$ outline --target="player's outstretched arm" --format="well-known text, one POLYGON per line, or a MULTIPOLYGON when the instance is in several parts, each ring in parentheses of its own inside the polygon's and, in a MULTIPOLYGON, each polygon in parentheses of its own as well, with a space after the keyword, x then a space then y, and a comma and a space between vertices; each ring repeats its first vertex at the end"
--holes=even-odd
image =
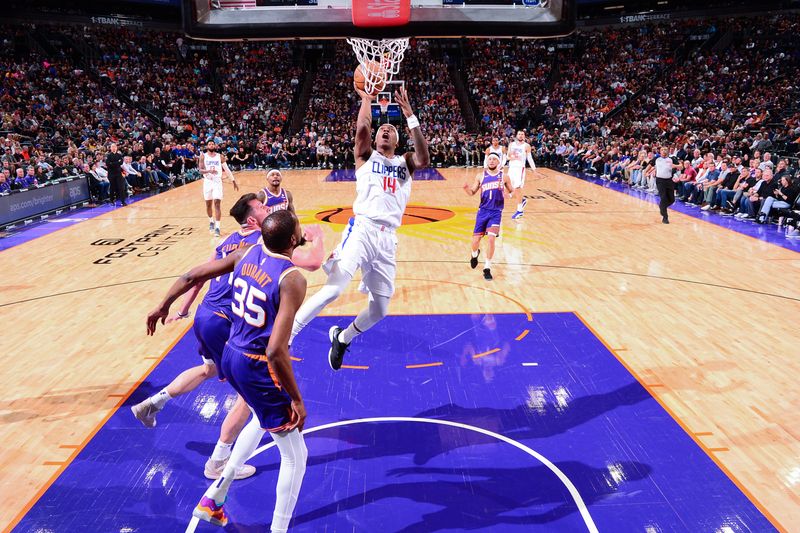
POLYGON ((178 297, 187 292, 196 284, 202 284, 213 277, 232 272, 236 264, 249 248, 242 248, 221 259, 205 263, 195 267, 181 276, 172 286, 162 302, 147 315, 147 334, 152 336, 160 319, 163 325, 168 317, 170 307, 178 297))
MULTIPOLYGON (((184 296, 180 309, 165 321, 167 324, 181 319, 188 318, 190 309, 200 292, 204 284, 205 283, 196 283, 184 296)), ((216 254, 212 254, 209 260, 209 262, 216 260, 216 254)))
POLYGON ((361 98, 361 104, 358 115, 356 125, 356 132, 354 140, 354 152, 357 168, 370 157, 372 150, 372 102, 374 98, 356 87, 356 91, 361 98))
POLYGON ((287 429, 290 431, 296 428, 302 431, 306 416, 306 413, 301 394, 296 382, 291 363, 288 345, 292 327, 296 313, 305 298, 307 283, 305 279, 299 271, 293 271, 286 275, 280 283, 280 303, 267 348, 266 355, 278 381, 291 399, 291 408, 293 412, 292 425, 287 429))
POLYGON ((402 87, 395 92, 395 99, 399 104, 404 115, 408 119, 408 124, 414 144, 414 150, 413 154, 406 154, 406 159, 411 175, 416 170, 427 167, 430 163, 430 155, 427 141, 421 131, 418 119, 414 116, 412 108, 408 99, 407 91, 402 87))
POLYGON ((302 248, 295 249, 292 256, 292 262, 299 267, 312 272, 318 270, 321 266, 323 262, 324 252, 324 244, 323 233, 321 229, 318 225, 310 225, 304 227, 304 235, 310 246, 302 248))

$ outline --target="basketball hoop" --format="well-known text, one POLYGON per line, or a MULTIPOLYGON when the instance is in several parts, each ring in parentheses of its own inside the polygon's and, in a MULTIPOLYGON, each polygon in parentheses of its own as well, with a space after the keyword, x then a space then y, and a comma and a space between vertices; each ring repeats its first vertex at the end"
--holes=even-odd
POLYGON ((351 45, 363 72, 365 79, 365 91, 369 94, 375 94, 383 90, 386 85, 398 72, 406 50, 409 44, 409 38, 375 40, 362 38, 348 38, 347 42, 351 45))

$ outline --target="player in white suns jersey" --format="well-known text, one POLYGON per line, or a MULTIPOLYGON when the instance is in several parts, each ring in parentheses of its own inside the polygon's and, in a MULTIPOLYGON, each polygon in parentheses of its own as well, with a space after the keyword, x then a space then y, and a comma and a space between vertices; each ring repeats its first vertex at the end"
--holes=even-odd
POLYGON ((215 141, 209 141, 207 145, 207 151, 201 154, 199 158, 199 171, 203 177, 203 192, 209 223, 209 230, 214 232, 215 236, 220 237, 221 205, 221 201, 223 197, 223 190, 222 181, 224 172, 233 182, 234 190, 238 191, 239 187, 227 165, 225 156, 217 152, 215 141), (212 213, 212 203, 213 205, 213 216, 212 213))
POLYGON ((368 306, 344 329, 334 325, 329 332, 330 341, 329 362, 334 371, 341 367, 345 351, 354 337, 372 327, 387 314, 389 302, 393 294, 396 268, 395 253, 397 245, 396 228, 401 225, 403 213, 410 196, 413 172, 429 165, 428 144, 413 113, 404 87, 395 92, 395 101, 400 105, 413 139, 415 151, 399 156, 394 154, 399 141, 396 127, 385 123, 378 128, 373 149, 371 137, 372 123, 371 105, 374 98, 356 88, 361 100, 355 139, 356 190, 357 196, 353 206, 354 215, 345 229, 341 241, 324 267, 329 276, 325 286, 303 304, 295 317, 291 340, 327 305, 338 298, 360 268, 362 272, 361 291, 368 293, 368 306))
POLYGON ((507 157, 509 169, 509 176, 514 192, 513 196, 518 202, 515 213, 510 217, 515 220, 522 217, 527 200, 523 196, 522 191, 525 181, 526 160, 531 167, 533 171, 537 171, 531 152, 531 147, 525 140, 525 131, 519 130, 516 135, 516 139, 510 142, 507 149, 507 157))

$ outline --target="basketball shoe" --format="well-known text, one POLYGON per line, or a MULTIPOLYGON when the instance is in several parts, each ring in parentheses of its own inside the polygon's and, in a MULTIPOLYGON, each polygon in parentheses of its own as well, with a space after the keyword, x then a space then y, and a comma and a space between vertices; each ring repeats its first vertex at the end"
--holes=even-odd
POLYGON ((331 347, 329 351, 329 364, 333 370, 339 370, 342 365, 344 355, 350 344, 346 344, 340 341, 338 337, 342 330, 343 329, 337 326, 332 326, 329 331, 329 338, 331 342, 331 347))
POLYGON ((221 233, 220 228, 215 228, 214 231, 214 236, 216 237, 220 237, 221 235, 221 233))
POLYGON ((484 268, 483 271, 483 275, 485 280, 493 280, 493 276, 492 276, 490 268, 484 268))
POLYGON ((131 407, 131 410, 133 414, 145 427, 152 428, 156 426, 156 420, 155 415, 161 410, 153 405, 149 397, 143 401, 131 407))
MULTIPOLYGON (((219 460, 214 460, 209 458, 205 464, 204 471, 205 478, 215 480, 220 478, 229 459, 219 460)), ((256 468, 251 465, 245 464, 238 468, 234 476, 235 480, 245 479, 250 477, 255 474, 256 468)))
POLYGON ((523 215, 523 211, 521 211, 517 210, 512 216, 512 220, 516 220, 520 219, 523 215))
POLYGON ((224 509, 224 503, 217 505, 213 499, 203 496, 193 511, 192 515, 197 518, 215 525, 223 526, 227 525, 228 519, 224 509))
POLYGON ((210 222, 209 225, 209 232, 214 231, 215 227, 214 222, 210 222))
POLYGON ((478 254, 473 257, 471 257, 470 261, 470 265, 472 269, 475 269, 477 267, 478 263, 478 258, 480 254, 480 250, 478 250, 478 254))

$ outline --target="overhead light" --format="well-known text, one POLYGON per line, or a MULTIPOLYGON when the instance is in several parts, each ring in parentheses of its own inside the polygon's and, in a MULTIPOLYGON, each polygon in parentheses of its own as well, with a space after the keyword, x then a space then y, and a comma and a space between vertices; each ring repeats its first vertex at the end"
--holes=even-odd
POLYGON ((611 10, 620 9, 624 9, 624 5, 619 5, 615 6, 607 6, 602 9, 606 10, 611 10))

